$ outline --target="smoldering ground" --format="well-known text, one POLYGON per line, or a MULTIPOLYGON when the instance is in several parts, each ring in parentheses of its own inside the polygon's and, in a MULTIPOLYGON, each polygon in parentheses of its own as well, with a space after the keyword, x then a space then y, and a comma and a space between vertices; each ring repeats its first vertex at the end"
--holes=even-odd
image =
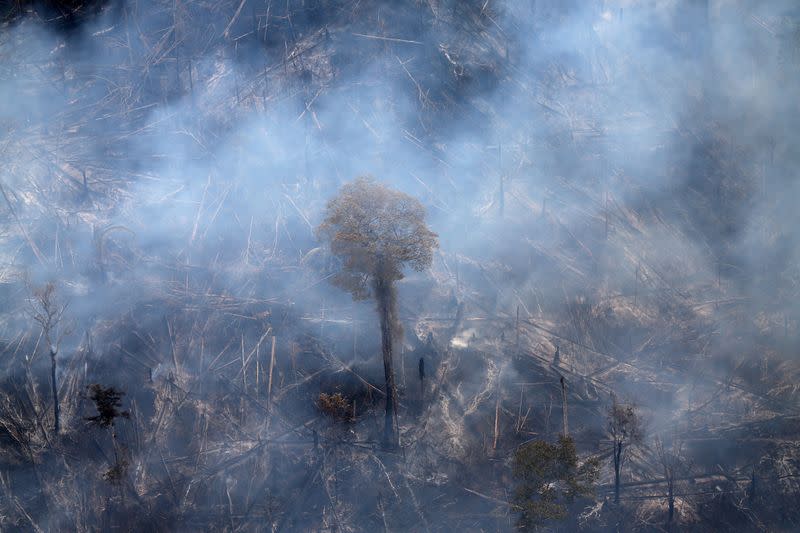
MULTIPOLYGON (((482 515, 463 513, 463 528, 510 528, 514 521, 502 491, 514 484, 501 466, 519 442, 559 431, 559 375, 570 382, 572 429, 585 455, 604 451, 602 412, 612 391, 642 405, 653 434, 684 426, 686 437, 732 444, 743 435, 720 432, 714 412, 732 421, 786 417, 796 412, 796 394, 788 383, 796 375, 797 305, 795 178, 798 70, 797 15, 791 2, 456 2, 227 2, 161 3, 106 3, 64 25, 63 14, 37 8, 14 14, 0 37, 4 171, 2 235, 3 325, 8 399, 29 449, 8 492, 23 502, 9 514, 22 527, 65 527, 153 509, 180 528, 252 527, 253 493, 270 495, 257 516, 283 528, 356 528, 361 524, 447 529, 451 515, 421 497, 458 511, 480 503, 482 515), (374 438, 381 389, 375 304, 353 302, 324 279, 335 265, 313 236, 326 202, 344 182, 367 173, 423 200, 442 247, 430 273, 411 275, 399 285, 403 392, 407 470, 349 454, 374 438), (69 308, 69 331, 60 355, 65 423, 74 436, 91 404, 73 399, 88 382, 102 381, 126 391, 135 419, 119 423, 134 481, 118 494, 100 482, 111 454, 108 438, 93 436, 98 454, 74 454, 94 473, 71 477, 53 465, 42 355, 33 355, 38 332, 26 312, 31 286, 55 279, 69 308), (314 421, 316 393, 341 390, 356 401, 356 421, 343 428, 314 421), (62 514, 51 489, 61 479, 85 496, 62 514), (431 377, 420 401, 412 377, 417 354, 426 354, 431 377), (272 335, 276 337, 275 407, 264 402, 272 335), (360 507, 351 492, 365 478, 377 487, 360 507), (315 439, 329 446, 318 461, 310 451, 315 439), (284 453, 271 452, 270 439, 284 442, 284 453), (27 428, 25 414, 45 429, 27 428), (550 367, 557 344, 562 360, 550 367)), ((735 479, 746 465, 786 462, 785 444, 761 443, 743 458, 730 450, 708 459, 706 446, 697 444, 699 471, 716 462, 735 479)), ((653 476, 647 449, 634 456, 634 477, 653 476)), ((700 523, 705 502, 687 499, 686 519, 700 523)))

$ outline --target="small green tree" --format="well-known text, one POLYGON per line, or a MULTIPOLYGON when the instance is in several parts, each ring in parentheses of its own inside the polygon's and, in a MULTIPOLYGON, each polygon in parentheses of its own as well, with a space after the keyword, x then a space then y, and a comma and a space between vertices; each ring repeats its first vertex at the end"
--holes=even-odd
POLYGON ((550 520, 561 520, 567 516, 567 504, 572 503, 576 498, 590 496, 599 474, 599 462, 595 457, 580 462, 572 437, 562 435, 555 445, 542 440, 536 440, 520 446, 515 453, 513 464, 513 473, 519 481, 514 500, 515 506, 522 512, 517 525, 522 529, 535 529, 550 520))
POLYGON ((385 186, 368 177, 361 177, 343 186, 337 196, 329 201, 323 222, 317 229, 317 236, 329 245, 331 253, 341 260, 341 269, 332 280, 334 284, 351 293, 354 299, 359 300, 374 297, 377 303, 380 320, 386 391, 386 402, 384 440, 387 445, 396 445, 398 440, 394 425, 394 408, 396 395, 392 362, 392 339, 399 334, 400 325, 397 319, 395 282, 405 277, 403 271, 407 265, 419 272, 429 267, 432 261, 433 251, 438 245, 438 237, 425 224, 425 208, 415 198, 385 186))

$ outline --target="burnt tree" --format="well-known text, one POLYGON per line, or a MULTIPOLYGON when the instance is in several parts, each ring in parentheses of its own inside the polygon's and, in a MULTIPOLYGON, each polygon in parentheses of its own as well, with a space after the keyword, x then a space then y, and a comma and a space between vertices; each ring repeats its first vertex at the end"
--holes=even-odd
POLYGON ((658 460, 662 467, 667 487, 667 492, 668 514, 665 528, 668 532, 673 530, 675 524, 674 520, 675 510, 675 487, 679 472, 683 467, 683 445, 676 433, 666 444, 660 437, 656 437, 655 442, 655 449, 658 460))
POLYGON ((87 386, 89 393, 88 398, 93 401, 98 414, 94 416, 85 417, 86 421, 98 427, 111 430, 112 444, 114 455, 114 463, 103 477, 112 484, 122 484, 128 464, 121 452, 117 439, 116 422, 118 418, 130 419, 130 412, 120 410, 122 403, 122 398, 125 393, 113 387, 105 387, 99 384, 92 384, 87 386))
POLYGON ((614 502, 619 504, 620 488, 620 472, 625 459, 625 453, 630 445, 640 444, 642 437, 641 421, 635 406, 622 404, 617 401, 616 397, 612 397, 612 403, 608 412, 608 430, 613 446, 614 486, 614 502))
POLYGON ((438 245, 438 236, 425 225, 425 210, 419 200, 383 185, 368 177, 361 177, 343 186, 337 196, 328 202, 324 219, 317 229, 317 236, 328 245, 332 254, 340 259, 341 267, 333 279, 334 284, 351 293, 354 299, 360 300, 372 297, 376 300, 380 321, 382 354, 384 362, 386 402, 384 440, 387 445, 398 445, 398 437, 394 427, 394 414, 396 394, 392 361, 392 341, 400 332, 400 325, 397 318, 395 282, 404 277, 404 268, 408 266, 420 272, 431 265, 433 251, 438 245))
POLYGON ((57 356, 62 338, 68 332, 60 325, 67 305, 60 303, 56 295, 56 289, 54 283, 48 283, 44 287, 33 290, 33 297, 30 301, 32 318, 40 325, 44 339, 48 347, 51 363, 51 382, 53 402, 54 426, 54 432, 58 435, 60 428, 60 412, 58 396, 57 369, 57 356))

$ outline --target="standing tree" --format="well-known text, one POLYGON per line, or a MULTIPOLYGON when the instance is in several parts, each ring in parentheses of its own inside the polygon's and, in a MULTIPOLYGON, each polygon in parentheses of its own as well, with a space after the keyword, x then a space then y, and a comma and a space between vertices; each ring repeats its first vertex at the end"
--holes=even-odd
POLYGON ((684 462, 682 453, 684 448, 682 442, 678 437, 676 431, 670 442, 666 445, 660 437, 656 437, 655 442, 655 449, 658 459, 662 466, 667 486, 667 491, 668 513, 666 525, 666 531, 672 531, 674 524, 675 498, 675 487, 678 475, 683 468, 684 462))
POLYGON ((115 463, 105 474, 104 478, 113 483, 121 483, 127 463, 120 455, 115 424, 117 418, 130 418, 129 412, 120 410, 122 403, 122 397, 125 393, 112 387, 104 387, 99 384, 93 384, 86 387, 90 392, 89 398, 93 401, 98 414, 90 417, 86 417, 87 421, 101 428, 111 429, 112 443, 115 459, 115 463))
POLYGON ((591 496, 599 474, 599 461, 595 458, 590 458, 584 461, 579 460, 574 442, 571 437, 561 435, 557 444, 551 444, 543 440, 535 440, 519 447, 515 453, 513 461, 513 473, 519 482, 513 504, 521 513, 518 525, 521 529, 526 530, 538 528, 548 521, 565 519, 567 515, 567 506, 577 498, 591 496))
POLYGON ((620 475, 621 467, 625 459, 626 448, 631 444, 635 445, 641 442, 642 436, 642 431, 640 418, 635 405, 625 405, 618 402, 616 396, 612 396, 612 404, 608 412, 608 429, 613 445, 613 455, 615 479, 615 493, 614 502, 619 504, 620 486, 620 475))
POLYGON ((425 225, 425 210, 419 200, 380 184, 368 177, 361 177, 343 186, 337 196, 328 202, 324 220, 317 229, 317 236, 329 245, 332 253, 341 260, 341 269, 332 280, 334 284, 351 293, 354 299, 359 300, 375 297, 380 320, 382 347, 386 389, 386 402, 384 440, 387 445, 398 445, 398 439, 394 426, 394 406, 396 397, 392 359, 392 341, 400 332, 396 309, 396 282, 404 277, 403 270, 407 265, 420 272, 429 267, 432 261, 433 249, 438 246, 438 236, 425 225))
POLYGON ((48 347, 51 360, 51 378, 54 419, 54 430, 57 435, 60 428, 60 413, 58 395, 56 358, 63 337, 67 332, 62 326, 61 322, 67 305, 60 303, 56 295, 56 291, 54 283, 48 283, 42 288, 33 290, 33 298, 31 299, 32 317, 39 324, 48 347))

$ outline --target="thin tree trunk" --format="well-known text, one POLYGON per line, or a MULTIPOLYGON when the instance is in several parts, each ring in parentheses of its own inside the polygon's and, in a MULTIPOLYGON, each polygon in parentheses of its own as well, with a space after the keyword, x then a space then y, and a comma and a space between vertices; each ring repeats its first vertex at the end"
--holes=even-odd
POLYGON ((391 311, 394 304, 391 284, 385 280, 377 279, 376 284, 376 294, 380 316, 382 351, 385 376, 386 402, 384 436, 384 443, 388 446, 397 446, 398 440, 394 426, 395 392, 395 386, 392 356, 392 315, 391 311))
POLYGON ((56 436, 59 432, 60 426, 60 414, 58 396, 58 390, 56 378, 56 353, 51 350, 50 354, 51 358, 51 378, 53 402, 54 420, 54 429, 56 436))
POLYGON ((275 365, 276 340, 276 336, 272 336, 271 352, 268 379, 267 393, 268 399, 268 408, 271 409, 272 395, 273 372, 275 365))
POLYGON ((620 489, 620 475, 621 459, 623 443, 621 442, 615 442, 614 449, 614 460, 615 482, 615 497, 614 502, 618 504, 619 503, 620 489))
POLYGON ((566 382, 563 376, 560 379, 562 394, 562 412, 563 430, 563 434, 565 438, 569 436, 568 427, 568 406, 567 401, 566 382))
POLYGON ((494 424, 494 429, 493 444, 492 449, 496 451, 499 438, 499 419, 500 403, 500 399, 499 390, 496 393, 495 417, 494 424))
POLYGON ((499 215, 502 219, 504 215, 504 179, 502 167, 502 145, 498 143, 498 155, 499 177, 499 193, 498 197, 499 203, 499 215))
POLYGON ((667 530, 671 532, 674 515, 674 482, 671 477, 668 482, 668 508, 669 506, 668 515, 667 530))
POLYGON ((424 358, 420 357, 418 365, 419 376, 420 388, 420 413, 424 408, 424 393, 425 389, 424 385, 425 371, 424 362, 424 358))

